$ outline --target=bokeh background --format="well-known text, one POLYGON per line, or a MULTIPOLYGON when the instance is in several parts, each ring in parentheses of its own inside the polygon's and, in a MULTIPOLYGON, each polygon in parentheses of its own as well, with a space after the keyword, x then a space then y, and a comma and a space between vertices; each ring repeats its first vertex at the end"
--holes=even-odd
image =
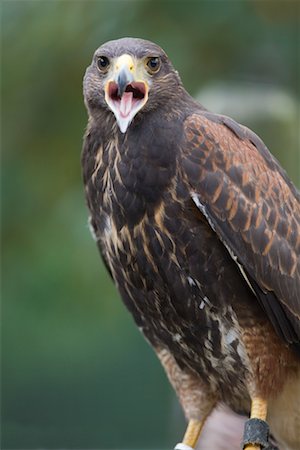
POLYGON ((299 1, 174 1, 26 1, 1 1, 2 66, 1 71, 2 149, 2 246, 3 256, 2 279, 2 449, 74 449, 169 448, 180 439, 185 425, 179 406, 152 351, 138 332, 104 269, 89 233, 80 172, 80 152, 86 117, 81 94, 82 77, 96 47, 108 40, 126 36, 144 37, 160 44, 167 52, 181 75, 187 90, 216 112, 227 113, 256 131, 284 166, 296 184, 300 186, 299 135, 300 66, 299 1))

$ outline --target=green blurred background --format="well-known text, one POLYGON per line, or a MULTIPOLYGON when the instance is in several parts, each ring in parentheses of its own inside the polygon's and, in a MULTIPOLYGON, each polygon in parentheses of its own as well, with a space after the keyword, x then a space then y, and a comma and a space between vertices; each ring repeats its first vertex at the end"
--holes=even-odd
POLYGON ((180 410, 155 356, 138 332, 105 271, 89 233, 80 172, 80 152, 86 117, 82 99, 82 77, 96 47, 108 40, 124 36, 143 37, 157 42, 165 49, 180 73, 187 89, 215 111, 227 113, 255 129, 288 171, 295 183, 300 186, 299 155, 299 85, 300 75, 299 2, 295 1, 123 1, 1 1, 2 69, 2 241, 3 258, 2 277, 2 426, 1 449, 16 449, 168 448, 180 439, 184 424, 180 410))

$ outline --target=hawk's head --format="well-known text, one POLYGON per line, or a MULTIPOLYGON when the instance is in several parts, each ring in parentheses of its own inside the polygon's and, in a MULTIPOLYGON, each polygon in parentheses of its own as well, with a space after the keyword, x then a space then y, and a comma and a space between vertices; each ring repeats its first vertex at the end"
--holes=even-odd
POLYGON ((84 79, 84 95, 86 104, 91 115, 96 117, 99 110, 111 110, 115 117, 121 132, 125 133, 129 125, 138 112, 153 109, 162 104, 166 104, 171 96, 175 95, 176 89, 181 83, 178 73, 174 69, 166 54, 160 47, 149 41, 133 38, 125 38, 108 42, 96 50, 91 64, 87 69, 84 79))

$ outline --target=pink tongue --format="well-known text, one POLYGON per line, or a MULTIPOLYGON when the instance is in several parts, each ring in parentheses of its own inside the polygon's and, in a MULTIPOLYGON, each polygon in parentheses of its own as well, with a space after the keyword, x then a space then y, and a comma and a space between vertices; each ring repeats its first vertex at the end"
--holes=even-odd
POLYGON ((121 98, 120 105, 120 112, 123 117, 126 117, 129 113, 130 112, 132 107, 132 103, 133 93, 131 92, 124 92, 124 93, 121 98))

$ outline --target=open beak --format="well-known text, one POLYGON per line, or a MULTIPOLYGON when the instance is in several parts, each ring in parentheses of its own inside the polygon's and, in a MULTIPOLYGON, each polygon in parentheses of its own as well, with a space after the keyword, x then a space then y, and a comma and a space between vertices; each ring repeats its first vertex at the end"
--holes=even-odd
POLYGON ((138 78, 132 57, 125 54, 118 58, 114 66, 112 78, 106 83, 105 90, 105 99, 108 105, 114 114, 121 132, 125 133, 131 122, 137 113, 145 104, 148 98, 148 85, 146 81, 138 78))

